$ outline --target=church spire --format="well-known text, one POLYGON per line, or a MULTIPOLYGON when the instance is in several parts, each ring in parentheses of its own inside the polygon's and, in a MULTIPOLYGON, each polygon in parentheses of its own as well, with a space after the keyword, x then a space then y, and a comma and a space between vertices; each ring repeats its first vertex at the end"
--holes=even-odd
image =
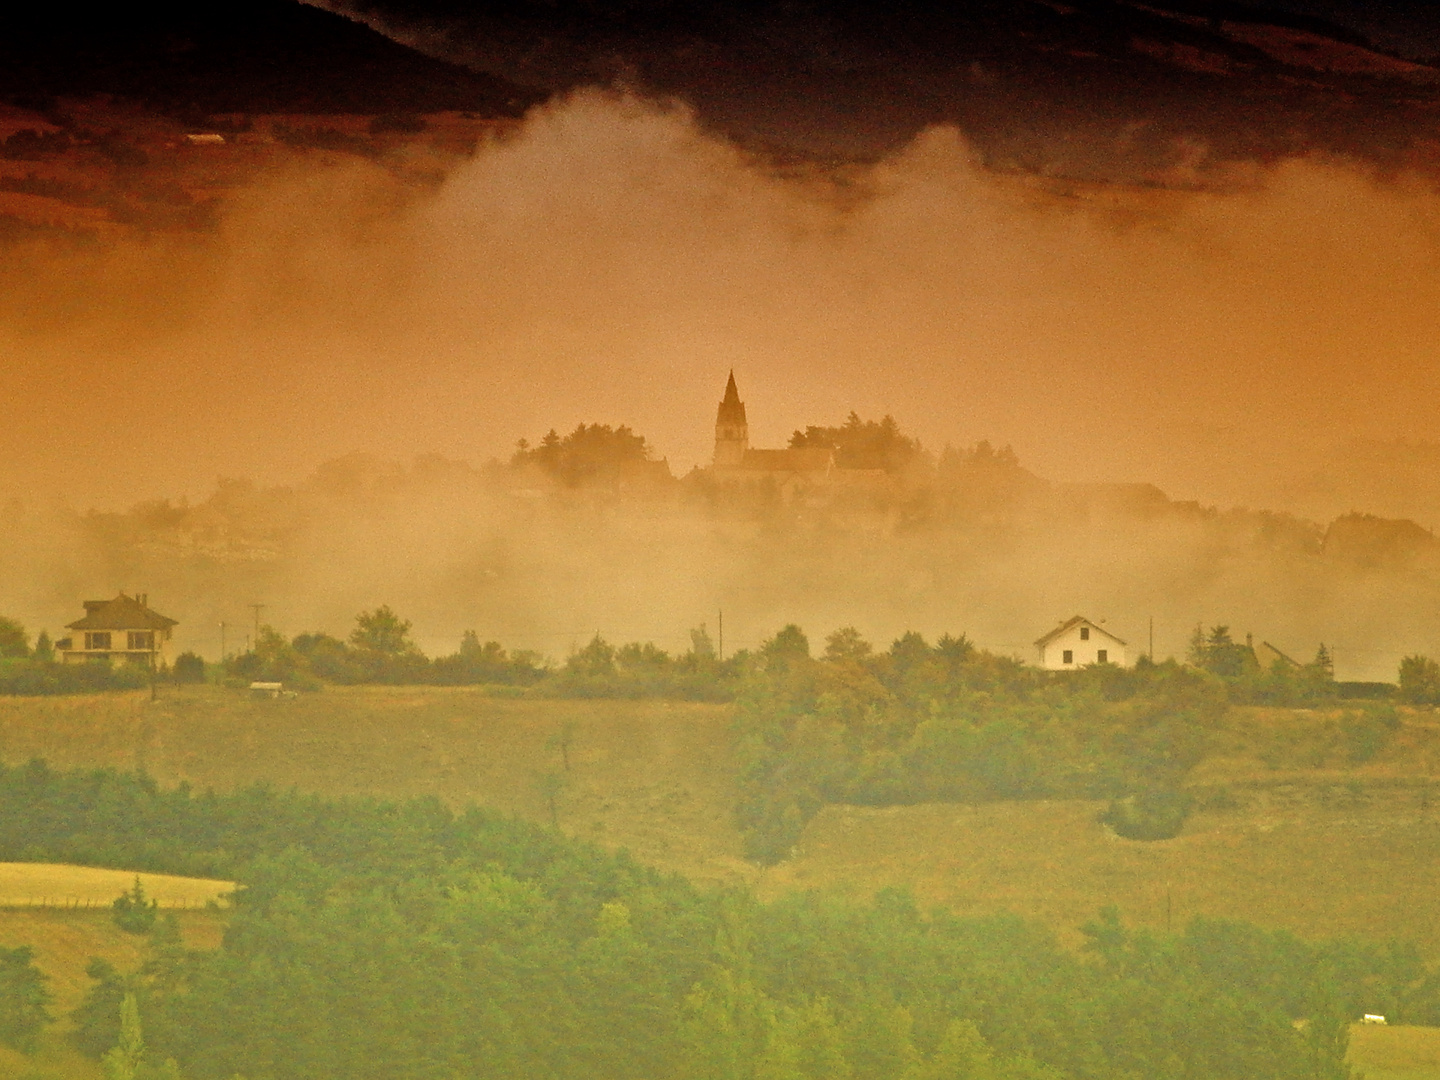
POLYGON ((741 464, 748 449, 748 426, 744 404, 739 397, 732 368, 726 387, 724 397, 717 410, 715 433, 715 445, 714 464, 718 466, 737 466, 741 464))

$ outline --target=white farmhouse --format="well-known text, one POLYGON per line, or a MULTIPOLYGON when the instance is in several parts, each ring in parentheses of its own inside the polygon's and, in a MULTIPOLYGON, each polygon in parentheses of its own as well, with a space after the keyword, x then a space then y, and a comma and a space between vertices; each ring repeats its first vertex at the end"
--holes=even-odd
POLYGON ((1073 670, 1090 664, 1105 663, 1127 666, 1126 643, 1094 622, 1077 615, 1061 624, 1036 642, 1041 667, 1048 670, 1073 670))
POLYGON ((164 663, 167 643, 177 622, 148 608, 146 593, 131 597, 121 592, 115 599, 84 601, 85 617, 66 626, 75 633, 54 643, 57 653, 65 663, 94 661, 139 663, 157 669, 164 663))

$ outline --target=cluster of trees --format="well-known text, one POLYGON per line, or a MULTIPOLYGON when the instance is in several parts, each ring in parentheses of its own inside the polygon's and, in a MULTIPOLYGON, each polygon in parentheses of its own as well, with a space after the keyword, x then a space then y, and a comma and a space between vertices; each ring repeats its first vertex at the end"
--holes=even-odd
POLYGON ((704 626, 691 630, 691 650, 675 656, 649 643, 630 643, 616 648, 597 634, 587 645, 571 654, 560 668, 554 671, 544 690, 571 697, 663 697, 702 701, 729 701, 747 670, 748 654, 742 652, 722 662, 704 626))
MULTIPOLYGON (((825 803, 888 805, 920 802, 1044 798, 1100 798, 1113 800, 1103 819, 1123 835, 1141 840, 1176 836, 1192 805, 1182 787, 1189 772, 1207 755, 1231 706, 1238 703, 1310 705, 1335 699, 1335 687, 1324 648, 1312 665, 1259 672, 1251 648, 1233 643, 1225 626, 1199 636, 1191 665, 1142 659, 1130 670, 1103 664, 1067 673, 1050 673, 976 649, 964 638, 943 637, 933 645, 910 632, 879 653, 851 627, 828 636, 822 655, 814 658, 801 628, 788 626, 748 658, 736 694, 741 770, 738 812, 750 857, 768 863, 785 859, 810 817, 825 803)), ((1387 745, 1399 722, 1392 706, 1375 702, 1345 713, 1329 732, 1326 752, 1354 762, 1367 761, 1387 745)))
POLYGON ((842 468, 881 469, 891 474, 907 472, 918 466, 928 465, 929 461, 918 439, 905 435, 892 416, 887 415, 880 421, 863 421, 853 410, 841 426, 809 426, 792 434, 789 445, 793 449, 816 448, 836 450, 836 464, 842 468))
MULTIPOLYGON (((240 1076, 293 1080, 418 1080, 437 1076, 747 1080, 1033 1080, 1345 1078, 1345 1023, 1365 1011, 1383 1011, 1411 1024, 1440 1020, 1436 978, 1408 947, 1307 942, 1241 924, 1201 921, 1172 936, 1131 930, 1110 910, 1085 927, 1085 949, 1066 951, 1046 930, 1013 917, 969 918, 920 910, 904 893, 884 892, 868 904, 810 894, 762 905, 744 889, 705 890, 549 830, 471 809, 456 815, 437 801, 332 800, 255 788, 225 795, 161 789, 144 777, 113 772, 65 773, 36 764, 0 771, 0 854, 93 863, 101 850, 135 869, 226 872, 241 883, 221 949, 187 952, 169 919, 156 923, 145 965, 133 976, 92 963, 93 987, 73 1018, 77 1046, 134 1074, 219 1080, 240 1076)), ((0 969, 0 1016, 11 999, 0 969)))
POLYGON ((598 635, 556 668, 538 654, 527 650, 506 651, 497 641, 481 642, 474 630, 464 633, 457 653, 429 659, 410 637, 411 624, 386 606, 360 613, 347 642, 320 632, 301 633, 288 641, 271 627, 263 627, 254 649, 226 661, 224 673, 237 681, 282 681, 295 688, 315 688, 323 682, 343 684, 376 683, 396 684, 537 686, 550 695, 584 697, 666 697, 699 700, 728 700, 741 669, 740 661, 721 662, 704 627, 692 631, 692 649, 677 657, 651 644, 632 643, 617 647, 598 635))
POLYGON ((360 612, 347 642, 322 632, 305 632, 289 640, 270 626, 263 627, 249 652, 225 660, 224 673, 240 681, 282 681, 296 689, 316 688, 323 682, 345 684, 368 683, 408 684, 487 683, 521 684, 534 680, 539 671, 538 657, 528 653, 509 655, 495 643, 480 644, 474 632, 466 634, 457 655, 429 660, 409 637, 412 624, 384 605, 371 611, 360 612))
MULTIPOLYGON (((358 614, 355 627, 346 640, 321 632, 305 632, 288 639, 271 626, 261 627, 256 643, 244 653, 226 658, 213 673, 218 679, 242 686, 254 681, 280 681, 295 689, 317 689, 324 684, 481 685, 532 687, 553 696, 625 698, 665 697, 692 700, 730 700, 747 662, 745 653, 722 662, 704 626, 691 631, 691 649, 676 656, 649 643, 611 644, 599 634, 557 666, 531 650, 507 650, 495 641, 482 642, 474 631, 466 631, 455 654, 427 658, 411 637, 412 624, 386 605, 358 614)), ((135 665, 59 664, 44 632, 33 649, 22 625, 0 617, 0 693, 23 694, 73 693, 144 687, 151 679, 148 669, 135 665)), ((207 665, 198 655, 186 651, 161 673, 177 683, 203 682, 207 676, 207 665)))
POLYGON ((1307 664, 1298 664, 1277 657, 1267 669, 1262 667, 1252 645, 1234 642, 1227 625, 1212 626, 1207 632, 1198 624, 1191 639, 1187 658, 1191 664, 1226 680, 1231 700, 1240 703, 1306 707, 1335 700, 1338 690, 1334 678, 1334 666, 1329 650, 1321 643, 1313 660, 1307 664))
POLYGON ((907 634, 879 653, 851 627, 829 635, 822 656, 815 658, 801 628, 788 626, 764 644, 736 699, 741 773, 737 811, 750 857, 767 863, 786 858, 808 819, 826 802, 884 805, 937 801, 965 802, 1046 797, 1116 798, 1148 789, 1175 790, 1207 751, 1211 732, 1229 705, 1225 684, 1211 674, 1170 661, 1159 665, 1143 661, 1131 670, 1103 664, 1060 677, 975 648, 965 637, 943 637, 932 646, 916 633, 907 634))
POLYGON ((613 428, 609 425, 580 423, 569 435, 561 436, 552 428, 536 446, 521 438, 510 461, 513 468, 534 468, 549 478, 571 488, 598 485, 613 486, 630 481, 669 477, 668 465, 654 460, 652 451, 645 439, 624 425, 613 428))
POLYGON ((1398 676, 1398 690, 1400 699, 1413 705, 1433 706, 1440 705, 1440 663, 1424 655, 1412 655, 1404 658, 1400 665, 1398 676))

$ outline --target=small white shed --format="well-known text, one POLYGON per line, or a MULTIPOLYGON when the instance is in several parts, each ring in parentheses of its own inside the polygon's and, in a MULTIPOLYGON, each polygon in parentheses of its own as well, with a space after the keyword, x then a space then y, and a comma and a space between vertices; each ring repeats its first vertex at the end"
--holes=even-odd
POLYGON ((1126 642, 1096 623, 1077 615, 1061 624, 1036 642, 1041 667, 1048 670, 1073 670, 1090 664, 1109 663, 1121 666, 1128 666, 1126 642))

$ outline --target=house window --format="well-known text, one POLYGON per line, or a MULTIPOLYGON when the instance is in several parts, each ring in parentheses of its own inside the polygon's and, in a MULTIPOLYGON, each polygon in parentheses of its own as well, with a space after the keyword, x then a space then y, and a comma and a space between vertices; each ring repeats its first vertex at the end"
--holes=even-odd
POLYGON ((128 649, 133 651, 146 650, 154 650, 154 631, 130 631, 128 635, 128 649))
POLYGON ((1088 641, 1090 635, 1088 627, 1080 627, 1080 640, 1084 641, 1088 641))
POLYGON ((1097 651, 1097 663, 1108 663, 1108 650, 1101 649, 1097 651))
POLYGON ((85 646, 87 650, 109 650, 111 647, 111 636, 110 632, 87 632, 85 635, 85 646))
POLYGON ((1073 663, 1073 650, 1064 650, 1062 654, 1062 663, 1068 665, 1073 663))

